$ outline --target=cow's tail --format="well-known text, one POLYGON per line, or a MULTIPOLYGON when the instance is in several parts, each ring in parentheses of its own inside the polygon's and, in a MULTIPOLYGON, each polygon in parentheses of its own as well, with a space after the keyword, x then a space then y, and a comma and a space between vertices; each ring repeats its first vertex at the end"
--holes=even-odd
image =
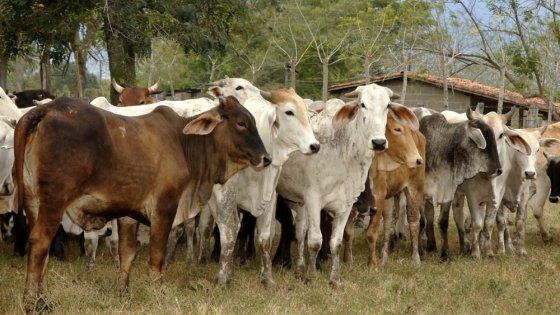
POLYGON ((38 124, 47 113, 47 108, 41 106, 33 109, 20 118, 16 126, 14 134, 14 149, 15 161, 14 165, 15 171, 15 177, 17 188, 17 204, 18 214, 17 212, 18 223, 16 239, 16 252, 22 256, 24 255, 27 236, 27 231, 24 214, 24 197, 25 191, 24 187, 23 172, 25 152, 25 148, 29 138, 29 136, 35 133, 38 124))

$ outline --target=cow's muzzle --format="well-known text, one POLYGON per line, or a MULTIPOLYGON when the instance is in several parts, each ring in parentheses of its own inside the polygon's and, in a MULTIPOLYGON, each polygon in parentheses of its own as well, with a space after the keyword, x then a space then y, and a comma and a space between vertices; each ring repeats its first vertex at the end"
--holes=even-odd
POLYGON ((560 201, 560 197, 558 196, 550 196, 549 199, 550 202, 553 203, 559 203, 560 201))
POLYGON ((375 139, 371 140, 373 147, 374 150, 378 151, 382 151, 386 149, 387 147, 387 140, 385 139, 375 139))

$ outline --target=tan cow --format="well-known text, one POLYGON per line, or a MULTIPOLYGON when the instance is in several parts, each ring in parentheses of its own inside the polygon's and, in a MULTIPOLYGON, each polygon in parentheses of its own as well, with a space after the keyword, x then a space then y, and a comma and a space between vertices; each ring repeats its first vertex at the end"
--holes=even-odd
MULTIPOLYGON (((367 236, 370 249, 368 263, 369 268, 377 268, 377 262, 375 251, 380 221, 383 216, 385 237, 381 264, 385 263, 388 257, 390 234, 392 225, 393 207, 385 207, 385 200, 396 196, 402 191, 406 193, 408 204, 408 219, 412 244, 412 260, 419 263, 420 259, 419 248, 419 237, 420 205, 423 199, 424 181, 425 137, 418 131, 413 130, 398 122, 389 115, 385 134, 390 145, 386 151, 377 153, 374 157, 369 172, 373 182, 372 192, 376 203, 377 213, 371 218, 367 232, 367 236), (404 164, 397 161, 407 161, 404 164)), ((353 235, 353 230, 350 219, 346 227, 344 237, 348 240, 346 248, 350 248, 353 235)), ((351 248, 345 251, 344 261, 352 262, 351 248)))

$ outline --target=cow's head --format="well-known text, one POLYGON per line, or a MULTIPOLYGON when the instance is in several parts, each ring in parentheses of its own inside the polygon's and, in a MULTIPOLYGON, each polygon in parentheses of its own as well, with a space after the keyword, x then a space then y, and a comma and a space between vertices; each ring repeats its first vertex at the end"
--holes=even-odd
POLYGON ((272 134, 275 139, 277 135, 277 141, 281 141, 289 147, 293 147, 297 150, 304 154, 311 154, 319 152, 320 146, 314 135, 309 122, 308 109, 306 104, 300 96, 295 93, 292 89, 281 89, 270 92, 261 91, 260 93, 263 98, 268 101, 276 107, 276 111, 273 126, 272 134))
POLYGON ((375 155, 375 159, 377 159, 377 170, 382 171, 392 171, 404 164, 409 168, 416 168, 422 166, 424 163, 424 156, 420 152, 418 148, 419 144, 425 147, 425 138, 420 132, 413 130, 405 125, 400 123, 389 113, 387 116, 387 122, 385 135, 389 143, 388 149, 375 155))
POLYGON ((125 88, 119 85, 113 77, 112 82, 113 88, 120 94, 119 99, 119 104, 116 106, 128 106, 150 104, 156 103, 159 101, 151 97, 150 95, 156 92, 160 83, 159 79, 155 84, 148 88, 135 86, 131 87, 125 88))
POLYGON ((486 122, 481 119, 476 119, 469 108, 467 112, 467 118, 469 119, 466 125, 466 134, 469 139, 467 148, 465 148, 470 155, 473 161, 473 165, 478 165, 480 168, 480 172, 486 173, 491 178, 498 176, 502 173, 502 169, 497 150, 497 145, 493 130, 486 122))
POLYGON ((541 138, 542 133, 546 130, 546 126, 532 131, 522 129, 512 130, 509 133, 514 133, 525 141, 527 148, 526 150, 520 150, 508 143, 514 150, 510 150, 509 157, 511 159, 516 171, 521 172, 517 175, 523 180, 534 180, 537 176, 536 165, 540 150, 540 148, 552 148, 560 144, 560 140, 549 138, 541 138))
POLYGON ((267 152, 261 139, 258 132, 255 120, 252 114, 238 102, 236 98, 232 96, 219 99, 219 105, 201 114, 196 118, 188 123, 183 130, 183 134, 192 134, 203 135, 212 134, 212 142, 217 155, 220 157, 226 157, 241 168, 250 164, 256 167, 263 167, 268 166, 271 162, 270 156, 267 152))
POLYGON ((546 171, 551 183, 551 189, 549 199, 550 203, 556 203, 560 202, 560 156, 554 155, 550 155, 545 152, 542 152, 547 160, 547 167, 546 171))
POLYGON ((208 90, 208 94, 215 98, 229 96, 231 95, 236 97, 241 104, 244 104, 247 99, 251 97, 261 97, 260 90, 247 80, 240 78, 230 78, 226 76, 225 78, 205 85, 209 86, 208 90))
POLYGON ((416 130, 418 129, 418 119, 409 109, 402 105, 394 103, 390 100, 400 97, 389 89, 374 84, 358 87, 355 91, 345 94, 346 97, 351 98, 357 97, 357 100, 349 102, 336 113, 332 121, 332 126, 336 129, 341 127, 353 120, 356 119, 358 124, 362 124, 366 126, 364 130, 369 139, 368 144, 368 148, 378 151, 386 150, 389 145, 385 136, 385 131, 388 111, 398 121, 416 130))

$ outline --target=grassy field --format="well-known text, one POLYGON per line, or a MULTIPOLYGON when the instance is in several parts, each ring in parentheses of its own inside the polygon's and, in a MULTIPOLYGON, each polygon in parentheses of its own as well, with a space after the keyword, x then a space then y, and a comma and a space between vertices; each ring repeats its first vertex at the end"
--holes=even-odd
MULTIPOLYGON (((450 228, 453 263, 440 263, 439 253, 428 255, 426 261, 418 266, 409 260, 409 245, 401 243, 391 255, 388 265, 369 273, 366 264, 367 245, 364 235, 359 232, 355 242, 355 263, 351 266, 342 264, 344 287, 338 290, 330 289, 328 283, 329 272, 323 270, 312 285, 306 285, 295 278, 293 270, 273 269, 279 289, 273 292, 264 290, 259 281, 259 260, 251 261, 245 266, 235 266, 233 283, 227 288, 213 288, 212 281, 218 265, 198 266, 185 265, 185 248, 179 248, 177 263, 165 270, 163 288, 151 284, 148 274, 146 246, 140 247, 133 269, 130 294, 120 298, 115 291, 115 272, 107 246, 100 246, 96 265, 91 275, 84 274, 85 260, 80 256, 77 243, 71 242, 66 245, 68 262, 50 261, 48 302, 52 309, 51 314, 323 314, 559 314, 560 300, 556 297, 560 292, 560 206, 548 204, 545 210, 546 220, 555 238, 552 245, 544 245, 539 234, 532 214, 528 213, 527 236, 528 257, 519 257, 511 253, 493 260, 485 259, 476 261, 460 255, 455 225, 450 228)), ((12 256, 12 245, 0 243, 0 314, 23 314, 22 299, 26 261, 12 256)))

